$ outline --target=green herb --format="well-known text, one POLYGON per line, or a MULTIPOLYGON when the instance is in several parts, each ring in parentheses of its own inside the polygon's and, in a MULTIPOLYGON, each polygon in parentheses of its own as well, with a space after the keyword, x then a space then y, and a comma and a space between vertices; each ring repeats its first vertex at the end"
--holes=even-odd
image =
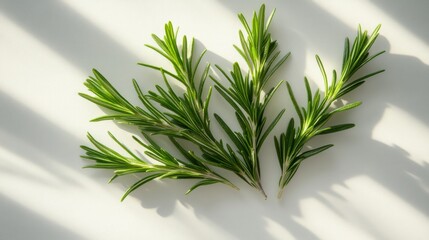
POLYGON ((274 10, 265 23, 265 7, 263 4, 258 14, 254 13, 251 27, 242 14, 238 16, 246 31, 247 37, 246 39, 242 31, 239 32, 241 47, 234 46, 247 63, 250 73, 244 74, 237 62, 233 64, 233 69, 229 75, 222 69, 218 65, 217 67, 230 84, 229 88, 225 87, 220 82, 213 78, 216 84, 216 88, 223 97, 235 110, 236 118, 241 128, 241 132, 234 132, 224 121, 220 116, 215 115, 216 119, 232 141, 243 159, 241 168, 246 171, 246 175, 251 181, 251 185, 261 190, 264 195, 260 181, 260 174, 259 151, 267 137, 280 119, 285 110, 280 111, 271 123, 265 128, 266 122, 265 111, 274 94, 282 82, 280 82, 274 87, 268 90, 267 95, 263 95, 264 86, 280 66, 282 65, 289 55, 289 53, 278 60, 280 53, 277 49, 277 42, 271 39, 271 36, 268 30, 274 13, 274 10))
POLYGON ((134 87, 142 106, 135 106, 128 101, 98 72, 94 69, 94 77, 90 77, 85 84, 95 96, 80 93, 81 96, 102 107, 112 110, 115 112, 96 119, 92 121, 113 120, 119 123, 133 125, 138 127, 146 141, 134 136, 133 138, 144 147, 146 155, 157 162, 153 164, 145 160, 133 153, 111 135, 111 136, 130 156, 126 157, 99 143, 91 135, 87 136, 97 149, 82 146, 86 153, 83 158, 94 160, 95 164, 87 167, 115 169, 114 177, 142 172, 146 174, 126 191, 122 200, 135 189, 148 182, 155 179, 171 178, 176 179, 201 179, 188 192, 200 186, 218 183, 223 183, 236 188, 230 181, 221 176, 209 167, 209 165, 224 168, 239 173, 234 155, 224 148, 222 141, 216 140, 211 133, 208 109, 212 90, 204 91, 204 86, 211 66, 207 64, 202 74, 198 76, 198 68, 204 53, 203 51, 195 60, 194 53, 194 40, 189 45, 186 35, 182 40, 182 49, 178 48, 177 33, 170 22, 165 27, 165 35, 162 39, 153 34, 153 38, 159 47, 148 46, 169 60, 174 69, 174 73, 163 69, 163 68, 141 63, 140 65, 159 70, 166 87, 156 86, 156 91, 151 91, 147 94, 143 93, 137 81, 133 80, 134 87), (181 156, 174 156, 158 145, 151 135, 162 135, 168 137, 170 141, 178 150, 181 156), (202 155, 200 156, 184 147, 183 140, 193 143, 201 149, 202 155), (184 93, 177 93, 171 86, 170 81, 176 81, 183 85, 186 89, 184 93), (156 104, 162 106, 157 108, 156 104))
POLYGON ((282 173, 279 182, 279 190, 278 197, 281 197, 284 189, 296 172, 303 160, 329 149, 333 145, 329 144, 306 151, 302 151, 304 147, 309 140, 318 135, 334 133, 351 128, 355 125, 350 123, 331 126, 326 127, 328 120, 336 113, 348 110, 359 106, 361 102, 350 103, 341 107, 334 107, 333 103, 344 95, 362 85, 366 79, 384 71, 380 70, 358 78, 353 78, 356 72, 365 65, 383 52, 370 56, 369 51, 376 39, 381 26, 379 24, 371 35, 368 35, 367 31, 362 31, 360 25, 355 39, 351 48, 349 38, 345 42, 343 61, 341 74, 338 78, 335 69, 332 74, 332 80, 328 84, 328 76, 318 55, 315 56, 322 75, 325 87, 323 95, 318 88, 313 95, 308 79, 304 77, 304 81, 307 93, 307 105, 304 107, 299 106, 289 82, 287 88, 296 112, 299 118, 299 126, 296 126, 293 118, 290 120, 285 132, 281 134, 279 138, 275 137, 275 145, 280 166, 282 173))
MULTIPOLYGON (((136 136, 132 137, 145 148, 145 154, 160 163, 152 164, 133 153, 111 135, 111 136, 131 157, 124 156, 98 142, 91 135, 87 136, 97 149, 82 146, 86 153, 83 158, 94 160, 95 164, 87 167, 115 169, 114 178, 127 174, 143 172, 148 174, 129 188, 124 197, 140 186, 154 179, 171 178, 191 178, 202 179, 187 192, 189 192, 200 186, 217 183, 223 183, 236 188, 231 182, 214 171, 213 167, 222 168, 233 172, 251 186, 257 188, 265 196, 260 180, 259 162, 257 158, 257 152, 267 136, 279 119, 282 113, 263 131, 265 120, 263 116, 264 110, 275 90, 274 89, 260 102, 263 85, 286 58, 274 63, 279 53, 273 54, 277 45, 270 37, 267 31, 269 24, 265 25, 265 9, 263 5, 258 15, 254 14, 251 31, 243 15, 239 16, 248 31, 250 43, 243 42, 245 50, 241 52, 252 68, 252 81, 248 76, 244 78, 237 63, 232 74, 235 81, 230 89, 226 89, 217 81, 216 87, 237 111, 244 134, 233 133, 219 115, 214 115, 235 143, 236 149, 216 138, 212 135, 208 110, 212 88, 204 93, 204 85, 209 74, 210 64, 206 66, 201 76, 197 76, 198 68, 205 51, 200 54, 198 58, 194 60, 194 40, 188 45, 187 36, 183 37, 181 49, 178 45, 177 34, 171 23, 165 24, 165 35, 162 39, 155 35, 152 36, 158 47, 148 46, 167 59, 175 70, 170 72, 160 67, 142 63, 140 65, 158 70, 163 78, 165 86, 156 85, 156 91, 151 91, 147 94, 143 93, 136 80, 133 81, 135 89, 141 101, 142 107, 133 105, 122 96, 98 71, 94 70, 94 77, 90 77, 85 84, 95 96, 80 93, 81 96, 100 106, 115 112, 95 119, 92 121, 113 120, 119 123, 137 126, 148 143, 145 143, 136 136), (162 149, 149 135, 166 135, 183 156, 177 157, 162 149), (171 88, 171 81, 177 81, 185 87, 185 93, 181 94, 171 88), (200 148, 201 155, 187 149, 180 141, 184 141, 200 148), (247 110, 244 112, 238 108, 237 104, 247 110), (252 51, 251 57, 247 51, 252 51)), ((244 41, 243 33, 239 36, 244 41)))
MULTIPOLYGON (((203 69, 199 67, 206 51, 196 54, 193 39, 189 41, 186 36, 178 41, 178 32, 169 21, 165 26, 165 35, 161 38, 152 34, 156 46, 146 45, 169 61, 171 70, 145 63, 139 65, 158 71, 163 85, 156 85, 156 90, 144 92, 136 80, 133 80, 134 89, 140 101, 138 105, 131 103, 115 89, 105 77, 94 69, 93 76, 88 78, 84 84, 93 95, 81 93, 79 95, 101 107, 109 110, 107 114, 91 121, 111 120, 118 123, 134 126, 139 130, 140 135, 131 137, 144 149, 145 156, 132 151, 109 132, 110 137, 121 148, 123 153, 118 152, 98 141, 88 133, 88 138, 93 146, 81 146, 86 153, 81 157, 95 162, 87 168, 113 169, 114 174, 110 181, 120 176, 139 173, 140 179, 127 189, 121 200, 141 186, 155 179, 194 179, 198 180, 188 191, 188 193, 201 186, 220 183, 237 188, 232 182, 219 173, 223 170, 231 171, 245 182, 258 190, 266 197, 261 182, 259 152, 264 142, 284 114, 284 108, 268 123, 265 111, 270 101, 283 82, 278 82, 275 87, 265 89, 268 82, 288 57, 289 53, 282 57, 277 49, 277 42, 271 38, 269 28, 274 12, 266 20, 264 4, 254 15, 249 23, 241 13, 238 17, 246 31, 239 31, 240 46, 234 46, 247 64, 248 72, 243 71, 238 63, 234 63, 230 72, 216 66, 224 78, 229 82, 229 86, 224 86, 219 79, 210 76, 211 67, 208 63, 203 69), (209 77, 213 80, 215 88, 235 112, 240 131, 232 130, 219 114, 213 114, 216 120, 229 138, 230 145, 213 135, 209 112, 212 87, 205 88, 206 81, 209 77), (159 139, 155 135, 163 136, 177 151, 166 151, 159 143, 159 139), (173 83, 183 86, 184 90, 175 90, 173 83)), ((311 138, 317 135, 336 132, 350 128, 354 124, 345 124, 327 127, 325 125, 332 115, 358 106, 360 102, 350 104, 337 108, 332 107, 334 101, 362 84, 364 80, 383 71, 379 71, 351 81, 355 72, 379 54, 370 57, 368 53, 378 34, 379 26, 370 37, 359 28, 358 35, 351 49, 347 39, 341 76, 337 79, 335 70, 330 85, 320 58, 316 56, 325 84, 325 95, 318 90, 313 95, 307 78, 305 84, 307 89, 308 101, 306 108, 299 106, 288 82, 287 88, 300 120, 300 126, 294 126, 294 119, 290 120, 286 132, 275 138, 275 144, 282 172, 279 195, 296 172, 302 160, 328 149, 331 145, 327 145, 307 151, 302 150, 311 138)))

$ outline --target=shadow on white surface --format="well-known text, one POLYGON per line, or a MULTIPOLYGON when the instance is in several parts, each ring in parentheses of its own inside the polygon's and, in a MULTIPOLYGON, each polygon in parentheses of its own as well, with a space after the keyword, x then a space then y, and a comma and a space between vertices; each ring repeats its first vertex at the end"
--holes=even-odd
MULTIPOLYGON (((374 48, 388 51, 375 61, 374 66, 366 68, 365 73, 385 67, 387 71, 368 82, 344 100, 363 100, 364 104, 360 108, 336 117, 332 122, 356 122, 357 126, 349 132, 317 139, 311 143, 316 146, 324 142, 332 142, 337 145, 327 152, 304 163, 288 187, 282 200, 275 199, 276 183, 279 175, 274 154, 267 153, 270 159, 262 166, 265 185, 270 194, 269 199, 265 200, 246 186, 240 185, 242 191, 238 192, 220 185, 200 189, 188 196, 183 195, 192 182, 180 181, 153 182, 136 191, 131 197, 139 199, 143 208, 156 211, 159 216, 166 218, 177 215, 184 209, 193 212, 198 219, 225 231, 233 239, 275 239, 276 234, 269 232, 273 222, 279 225, 287 234, 298 239, 324 239, 323 231, 312 225, 311 216, 307 215, 307 201, 314 200, 332 214, 332 218, 344 221, 340 228, 350 224, 368 236, 378 239, 388 238, 389 226, 405 226, 402 217, 391 213, 386 226, 371 221, 372 214, 360 212, 362 206, 345 193, 357 192, 353 180, 363 176, 372 180, 410 207, 412 214, 422 214, 424 219, 429 217, 428 193, 429 185, 429 169, 427 156, 420 165, 411 159, 414 153, 394 141, 387 143, 374 137, 374 133, 389 106, 395 106, 426 125, 429 120, 429 113, 426 109, 429 67, 415 57, 390 53, 389 41, 381 35, 374 48)), ((129 62, 138 62, 138 57, 59 1, 40 1, 31 9, 22 1, 4 1, 0 3, 0 11, 71 62, 82 71, 87 72, 96 64, 114 75, 121 75, 121 68, 129 69, 129 62)), ((73 185, 81 184, 55 168, 59 166, 79 171, 83 163, 78 160, 80 140, 68 134, 51 122, 0 91, 0 110, 4 114, 0 119, 0 142, 2 146, 46 170, 58 181, 73 185), (51 164, 51 159, 57 160, 59 164, 51 164)), ((293 54, 282 71, 297 91, 303 93, 302 75, 307 67, 307 60, 303 55, 316 49, 321 56, 335 62, 341 55, 342 38, 331 40, 337 34, 353 36, 355 31, 310 1, 274 2, 267 7, 277 7, 277 14, 273 23, 273 32, 283 38, 295 37, 289 42, 279 42, 284 53, 291 49, 293 54), (300 29, 312 29, 312 31, 300 31, 300 29)), ((0 195, 0 207, 14 217, 10 222, 2 216, 0 223, 5 222, 7 229, 3 234, 13 234, 18 227, 39 231, 33 233, 39 237, 49 239, 83 239, 74 233, 67 230, 0 195)), ((426 42, 429 36, 422 25, 415 26, 411 15, 401 15, 400 5, 374 0, 379 5, 426 42)), ((252 2, 245 5, 239 2, 218 0, 233 13, 244 12, 246 16, 259 7, 260 3, 252 2)), ((206 60, 228 68, 234 59, 225 59, 209 50, 206 60)), ((385 198, 373 192, 362 192, 375 197, 369 208, 386 210, 385 198)), ((54 182, 41 179, 24 173, 23 177, 29 181, 56 187, 54 182)), ((284 106, 281 96, 274 99, 272 106, 273 114, 284 106)), ((24 172, 2 166, 0 172, 17 175, 24 172)), ((318 224, 333 231, 336 227, 325 221, 318 224)), ((398 129, 406 130, 413 127, 398 121, 398 129)), ((13 239, 23 239, 32 232, 15 235, 13 239)), ((410 139, 419 147, 426 148, 425 143, 410 139)), ((107 172, 103 173, 95 177, 108 179, 107 172)), ((271 147, 268 141, 264 151, 270 152, 271 147)), ((130 87, 124 95, 134 95, 130 87)), ((427 230, 416 229, 422 236, 427 230)), ((395 128, 385 128, 381 130, 395 131, 395 128)), ((222 105, 212 108, 221 111, 222 105)), ((367 196, 356 196, 360 201, 367 196)), ((410 7, 417 12, 423 11, 410 7)), ((118 85, 119 81, 111 80, 118 85)))
POLYGON ((70 231, 64 227, 59 223, 46 219, 41 215, 35 213, 23 206, 16 203, 15 201, 11 200, 0 194, 0 206, 2 206, 2 216, 0 220, 1 229, 0 234, 0 239, 30 239, 28 238, 37 239, 62 239, 66 240, 89 239, 76 233, 70 231), (3 216, 8 216, 7 218, 3 216))
POLYGON ((429 43, 429 31, 427 31, 427 24, 429 17, 427 13, 427 6, 424 6, 423 1, 418 2, 414 2, 383 0, 369 0, 378 7, 384 12, 403 25, 406 29, 410 31, 421 40, 426 43, 429 43))
POLYGON ((43 179, 37 176, 32 176, 31 172, 26 172, 19 168, 13 167, 9 169, 7 164, 2 165, 0 172, 10 174, 17 175, 22 174, 21 178, 25 178, 30 182, 36 182, 53 187, 59 187, 63 183, 74 185, 80 184, 62 171, 63 166, 69 169, 80 169, 82 161, 77 160, 76 154, 79 154, 79 147, 80 141, 60 128, 54 123, 18 102, 0 90, 0 110, 2 113, 0 120, 0 144, 3 148, 21 157, 19 158, 31 160, 31 163, 49 173, 53 178, 47 179, 43 179))
POLYGON ((129 67, 130 63, 134 63, 138 61, 139 57, 130 51, 90 22, 80 14, 69 7, 61 1, 51 0, 46 0, 38 1, 36 5, 30 1, 16 0, 6 0, 0 2, 0 13, 5 15, 55 51, 69 61, 83 72, 89 73, 91 68, 100 67, 110 69, 129 67), (105 59, 101 62, 100 63, 100 59, 105 59))

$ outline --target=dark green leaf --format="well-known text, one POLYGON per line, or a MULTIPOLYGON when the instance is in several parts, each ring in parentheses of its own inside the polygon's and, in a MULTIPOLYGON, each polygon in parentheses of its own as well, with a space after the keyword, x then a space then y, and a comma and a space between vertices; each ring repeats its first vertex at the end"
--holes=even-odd
POLYGON ((332 114, 344 111, 349 110, 356 107, 360 106, 363 103, 359 101, 357 102, 356 102, 344 105, 344 106, 337 108, 336 109, 331 111, 330 114, 332 114))
POLYGON ((320 135, 333 133, 349 129, 355 126, 355 124, 338 124, 340 125, 336 125, 321 129, 316 132, 316 135, 320 135))
POLYGON ((216 184, 214 183, 219 183, 219 181, 213 180, 209 179, 211 180, 204 180, 200 181, 189 189, 185 194, 188 194, 195 190, 196 188, 207 185, 216 184))
POLYGON ((307 151, 306 151, 300 154, 297 158, 303 160, 310 157, 320 153, 328 149, 333 146, 334 146, 333 144, 329 144, 307 151))

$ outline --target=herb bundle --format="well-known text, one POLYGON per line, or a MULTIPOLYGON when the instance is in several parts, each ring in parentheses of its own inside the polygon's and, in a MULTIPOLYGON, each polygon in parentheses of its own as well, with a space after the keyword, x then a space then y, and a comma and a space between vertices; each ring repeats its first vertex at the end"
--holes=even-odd
MULTIPOLYGON (((199 180, 188 190, 187 194, 200 186, 221 183, 237 188, 232 182, 220 173, 220 169, 230 171, 266 196, 261 183, 259 152, 263 144, 284 113, 284 108, 268 123, 264 112, 276 91, 282 84, 282 80, 270 89, 265 89, 268 81, 290 55, 281 56, 277 48, 277 42, 271 38, 269 27, 275 11, 266 18, 263 4, 258 13, 254 13, 250 22, 240 13, 238 17, 246 31, 239 31, 240 46, 234 46, 247 64, 248 72, 243 71, 238 62, 234 63, 230 72, 216 66, 222 77, 226 79, 230 86, 224 86, 219 79, 210 76, 211 66, 200 67, 205 51, 196 54, 193 39, 189 40, 185 35, 179 42, 177 31, 170 22, 165 25, 165 32, 162 38, 152 34, 156 46, 146 45, 169 61, 171 70, 145 63, 139 65, 158 71, 162 85, 156 85, 156 90, 144 92, 137 81, 133 80, 134 89, 140 101, 139 105, 132 104, 100 73, 94 69, 93 75, 86 80, 85 85, 92 94, 79 93, 82 97, 102 107, 110 110, 106 115, 92 120, 97 121, 112 120, 120 124, 132 125, 138 129, 140 134, 131 137, 144 148, 144 156, 132 151, 109 132, 110 136, 122 150, 123 154, 101 143, 88 133, 88 138, 93 146, 80 146, 86 153, 81 157, 95 162, 87 168, 99 168, 115 170, 110 182, 120 176, 131 174, 142 174, 141 178, 127 189, 121 200, 141 186, 155 179, 194 179, 199 180), (212 85, 206 90, 206 81, 210 78, 214 83, 214 87, 235 112, 240 131, 233 131, 218 113, 213 115, 230 140, 230 144, 214 136, 209 114, 212 85), (155 135, 163 136, 178 150, 173 152, 165 150, 159 143, 155 135), (172 88, 173 83, 183 86, 183 91, 172 88)), ((298 168, 301 161, 332 146, 327 145, 304 152, 302 150, 308 140, 317 135, 335 132, 351 128, 353 124, 346 124, 328 127, 323 127, 334 113, 350 109, 359 105, 359 101, 333 110, 332 105, 334 101, 362 84, 366 79, 382 71, 379 71, 354 80, 350 80, 356 71, 379 54, 369 58, 368 51, 378 35, 379 26, 370 37, 359 29, 358 35, 351 49, 347 39, 341 76, 337 79, 335 71, 330 86, 320 58, 316 56, 325 84, 325 92, 324 96, 318 89, 313 96, 306 78, 308 103, 306 108, 300 108, 288 82, 287 88, 300 120, 300 125, 295 127, 294 118, 290 120, 286 132, 275 138, 275 146, 282 171, 279 196, 298 168)))

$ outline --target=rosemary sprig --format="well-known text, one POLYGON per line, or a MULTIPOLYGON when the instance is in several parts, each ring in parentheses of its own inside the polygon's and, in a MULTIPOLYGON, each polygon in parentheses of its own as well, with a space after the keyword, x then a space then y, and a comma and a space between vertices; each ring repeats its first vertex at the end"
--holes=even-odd
POLYGON ((194 41, 192 40, 189 47, 186 35, 182 40, 182 49, 178 47, 177 35, 171 23, 166 23, 165 28, 165 35, 163 39, 153 34, 153 38, 159 47, 148 46, 170 61, 174 69, 174 73, 159 67, 142 63, 140 65, 159 70, 165 83, 166 89, 158 85, 156 87, 157 92, 151 91, 145 95, 136 80, 133 80, 134 87, 143 107, 135 106, 125 99, 98 71, 94 70, 94 77, 90 77, 85 84, 95 96, 82 93, 80 95, 90 101, 113 112, 92 121, 113 120, 119 123, 137 126, 149 143, 144 143, 136 137, 133 138, 146 148, 146 154, 161 164, 150 164, 132 154, 112 136, 116 142, 130 154, 131 158, 120 155, 98 142, 88 134, 89 139, 98 150, 82 146, 86 153, 83 157, 97 162, 89 167, 115 169, 115 177, 130 173, 141 172, 154 173, 143 178, 128 189, 124 197, 141 185, 154 179, 171 178, 197 178, 202 180, 192 187, 189 192, 200 186, 216 183, 223 183, 236 188, 232 183, 215 172, 208 166, 216 166, 230 170, 240 175, 241 171, 237 165, 235 153, 225 148, 222 142, 215 139, 211 133, 208 112, 211 90, 203 97, 204 85, 208 76, 210 65, 206 65, 205 69, 201 75, 197 77, 198 68, 205 51, 195 61, 194 54, 194 41), (180 160, 161 148, 150 136, 156 134, 168 137, 187 161, 180 160), (195 144, 204 153, 200 156, 186 148, 175 139, 183 139, 195 144), (179 94, 170 86, 171 77, 176 80, 186 88, 185 93, 179 94), (162 110, 158 109, 154 103, 161 105, 162 110))
POLYGON ((266 122, 265 111, 274 94, 282 82, 273 87, 263 96, 264 87, 275 72, 285 61, 289 55, 289 53, 279 59, 280 51, 277 51, 277 42, 271 38, 269 31, 270 24, 275 12, 273 11, 266 21, 265 16, 265 5, 262 5, 258 14, 254 12, 252 21, 250 25, 242 14, 238 15, 241 22, 244 27, 247 37, 240 30, 239 33, 241 47, 235 46, 235 48, 247 63, 249 70, 247 74, 243 73, 241 68, 236 61, 233 65, 233 69, 228 75, 220 66, 216 66, 231 85, 228 89, 217 80, 213 78, 216 84, 215 87, 227 102, 234 108, 237 120, 241 128, 241 132, 234 132, 219 115, 215 115, 216 119, 232 141, 242 158, 247 177, 251 180, 251 185, 261 190, 264 195, 260 180, 260 174, 259 151, 265 140, 280 119, 285 110, 280 111, 271 123, 266 127, 266 122))
POLYGON ((379 24, 370 36, 366 31, 362 31, 360 25, 351 49, 348 37, 345 42, 343 61, 341 74, 338 78, 335 69, 332 74, 332 80, 328 84, 328 78, 320 58, 316 54, 316 60, 320 69, 323 79, 325 88, 325 92, 323 96, 318 88, 313 95, 307 78, 303 78, 307 93, 307 105, 304 107, 299 106, 289 82, 287 88, 292 102, 299 119, 299 126, 296 126, 293 118, 290 120, 285 132, 278 137, 275 137, 275 145, 280 166, 282 173, 279 182, 279 188, 278 197, 281 197, 284 189, 296 172, 303 160, 315 155, 333 146, 329 144, 306 151, 302 151, 304 147, 309 140, 318 135, 334 133, 351 128, 355 125, 350 123, 331 126, 326 127, 327 122, 334 114, 360 106, 361 102, 350 103, 341 107, 334 107, 333 103, 344 95, 362 85, 367 79, 384 71, 380 70, 358 78, 353 78, 354 74, 365 65, 383 52, 370 56, 369 51, 377 37, 381 26, 379 24))
POLYGON ((82 158, 95 161, 94 164, 86 166, 86 168, 93 168, 114 169, 114 176, 109 180, 109 183, 119 176, 140 173, 145 173, 146 175, 140 179, 127 189, 120 201, 122 201, 132 192, 146 183, 156 179, 163 179, 167 178, 176 179, 199 179, 200 181, 190 188, 186 193, 189 193, 199 186, 207 185, 217 183, 223 183, 232 187, 236 188, 232 183, 218 174, 198 162, 190 162, 181 160, 173 156, 162 148, 146 134, 144 136, 148 143, 144 143, 134 135, 133 138, 146 149, 145 153, 159 163, 153 164, 139 157, 118 140, 109 132, 110 137, 124 150, 130 155, 125 156, 97 141, 92 135, 88 134, 88 138, 95 148, 84 146, 80 146, 86 151, 86 155, 83 155, 82 158))

